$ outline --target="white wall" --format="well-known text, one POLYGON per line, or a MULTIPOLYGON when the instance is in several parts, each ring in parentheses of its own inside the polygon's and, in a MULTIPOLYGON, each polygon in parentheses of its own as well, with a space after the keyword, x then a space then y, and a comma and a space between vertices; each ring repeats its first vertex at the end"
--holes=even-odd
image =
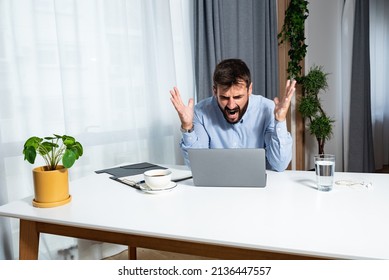
MULTIPOLYGON (((326 153, 336 154, 336 169, 339 171, 343 169, 343 148, 342 134, 343 129, 342 122, 342 105, 340 101, 342 97, 341 64, 341 20, 343 1, 337 0, 310 0, 308 5, 309 15, 306 21, 306 43, 308 46, 307 54, 305 60, 306 73, 312 65, 319 65, 323 66, 325 72, 330 73, 328 76, 328 90, 320 95, 323 108, 328 115, 335 120, 332 140, 326 142, 324 149, 326 153)), ((306 169, 314 168, 313 159, 313 155, 318 152, 318 148, 316 140, 306 128, 306 144, 305 155, 306 169)))

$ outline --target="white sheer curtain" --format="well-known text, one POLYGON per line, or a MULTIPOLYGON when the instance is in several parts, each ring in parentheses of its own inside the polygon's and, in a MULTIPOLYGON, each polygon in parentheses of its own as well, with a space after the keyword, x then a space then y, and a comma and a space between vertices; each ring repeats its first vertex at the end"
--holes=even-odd
MULTIPOLYGON (((84 145, 84 156, 70 169, 70 180, 84 176, 96 170, 125 162, 182 163, 178 145, 180 137, 178 119, 169 99, 169 89, 178 84, 185 100, 194 95, 190 1, 172 0, 87 0, 80 1, 64 0, 0 0, 0 205, 33 194, 31 170, 33 166, 23 161, 22 151, 24 142, 30 135, 47 136, 53 133, 73 135, 84 145)), ((18 221, 0 217, 0 258, 18 258, 18 221)), ((45 234, 42 243, 48 247, 40 253, 40 258, 54 258, 52 254, 57 248, 62 248, 67 241, 74 245, 74 240, 55 238, 45 234)))
POLYGON ((389 165, 389 91, 387 83, 389 72, 389 53, 388 49, 389 45, 389 1, 385 0, 370 0, 370 39, 371 71, 372 117, 375 160, 376 169, 381 169, 385 165, 389 165))

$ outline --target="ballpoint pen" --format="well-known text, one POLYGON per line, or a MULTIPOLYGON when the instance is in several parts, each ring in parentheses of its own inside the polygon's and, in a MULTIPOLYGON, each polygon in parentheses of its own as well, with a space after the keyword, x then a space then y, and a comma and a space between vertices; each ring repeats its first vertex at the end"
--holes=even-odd
MULTIPOLYGON (((136 182, 135 181, 124 178, 123 179, 114 177, 111 178, 117 181, 127 185, 136 189, 141 190, 140 185, 146 182, 143 180, 136 182)), ((178 182, 193 178, 191 177, 193 176, 186 176, 188 177, 179 178, 171 181, 175 182, 178 182)))

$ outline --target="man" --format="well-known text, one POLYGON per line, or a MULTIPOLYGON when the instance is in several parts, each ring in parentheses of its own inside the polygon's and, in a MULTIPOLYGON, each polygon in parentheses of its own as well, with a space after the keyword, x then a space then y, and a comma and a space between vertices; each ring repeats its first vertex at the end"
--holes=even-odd
POLYGON ((292 138, 286 127, 286 117, 295 88, 295 82, 287 81, 284 96, 281 100, 277 97, 272 101, 260 95, 252 95, 252 85, 250 71, 245 63, 239 59, 228 59, 221 62, 216 66, 213 77, 213 96, 202 100, 195 107, 193 99, 190 99, 187 106, 182 102, 178 88, 174 87, 170 92, 171 96, 171 101, 179 116, 181 123, 182 139, 180 144, 186 165, 190 166, 187 149, 194 148, 266 148, 267 168, 279 171, 285 170, 292 157, 292 138))

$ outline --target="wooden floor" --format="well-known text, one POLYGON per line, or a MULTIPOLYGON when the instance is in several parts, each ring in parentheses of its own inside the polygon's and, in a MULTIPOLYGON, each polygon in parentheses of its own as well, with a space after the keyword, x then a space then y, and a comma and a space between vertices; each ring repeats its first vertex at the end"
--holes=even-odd
MULTIPOLYGON (((137 259, 140 260, 210 260, 210 258, 201 257, 197 256, 184 254, 174 253, 162 251, 147 249, 142 248, 138 248, 137 251, 137 259)), ((103 260, 127 260, 128 258, 128 251, 126 250, 118 254, 106 258, 103 260)))

